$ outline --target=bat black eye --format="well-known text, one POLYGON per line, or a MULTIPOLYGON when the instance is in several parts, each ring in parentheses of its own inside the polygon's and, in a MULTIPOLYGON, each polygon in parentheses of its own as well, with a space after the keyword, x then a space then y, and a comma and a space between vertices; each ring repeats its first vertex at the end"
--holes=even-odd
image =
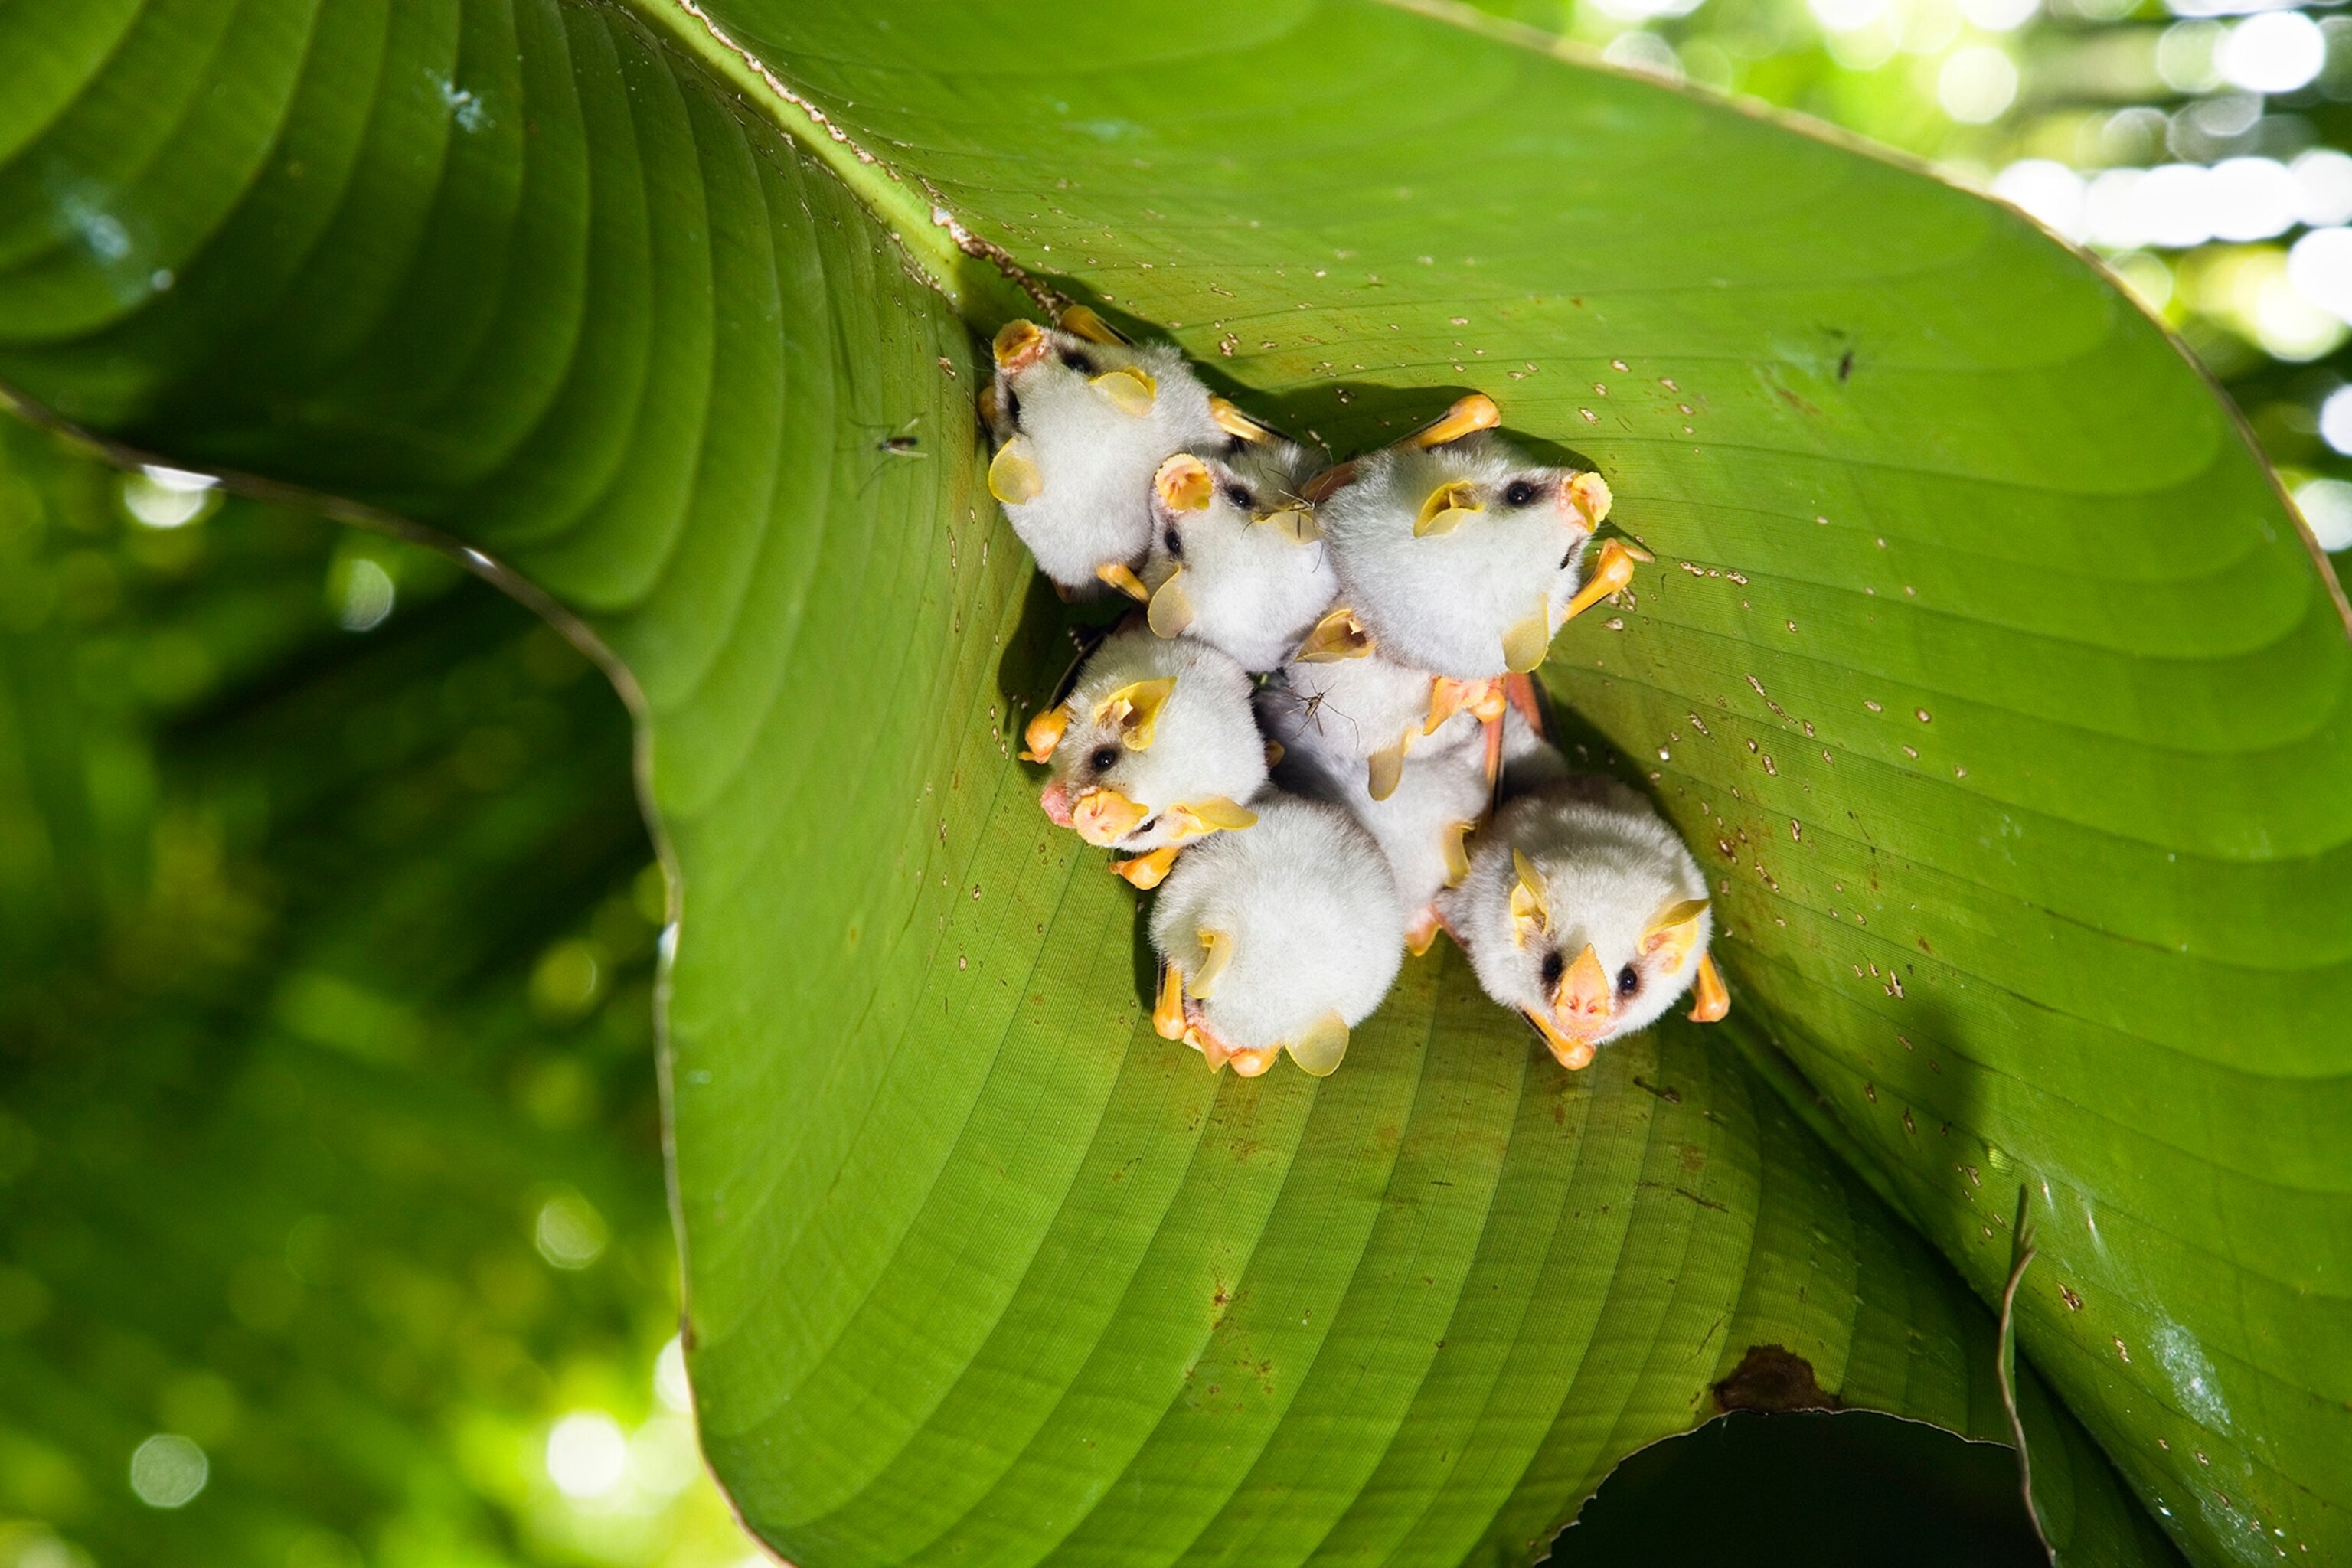
POLYGON ((1096 374, 1097 366, 1091 357, 1077 350, 1064 350, 1061 354, 1062 360, 1069 368, 1080 374, 1090 376, 1096 374))
POLYGON ((1118 752, 1116 747, 1103 746, 1096 749, 1089 757, 1089 763, 1096 773, 1108 772, 1118 762, 1118 752))
POLYGON ((1181 539, 1176 529, 1171 526, 1165 531, 1163 542, 1167 552, 1171 556, 1181 558, 1182 553, 1181 539))
POLYGON ((1542 964, 1542 983, 1547 992, 1556 989, 1566 969, 1564 960, 1559 952, 1553 951, 1545 954, 1542 964))
POLYGON ((1575 559, 1578 551, 1572 546, 1562 557, 1559 563, 1559 570, 1565 571, 1569 569, 1575 559))
POLYGON ((1248 510, 1254 505, 1254 498, 1250 490, 1241 485, 1227 485, 1223 492, 1228 502, 1238 509, 1248 510))
POLYGON ((1641 977, 1636 968, 1630 963, 1622 968, 1617 979, 1617 990, 1621 996, 1630 997, 1640 989, 1641 977))
POLYGON ((1505 488, 1504 499, 1507 504, 1516 507, 1522 507, 1533 502, 1538 492, 1538 488, 1532 482, 1526 479, 1515 479, 1505 488))

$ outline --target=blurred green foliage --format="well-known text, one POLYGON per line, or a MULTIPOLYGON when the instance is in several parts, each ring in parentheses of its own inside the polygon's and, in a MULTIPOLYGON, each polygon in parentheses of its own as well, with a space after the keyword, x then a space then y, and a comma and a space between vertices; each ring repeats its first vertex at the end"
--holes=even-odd
POLYGON ((2352 393, 2326 417, 2329 400, 2352 384, 2352 17, 2330 3, 2296 8, 2271 0, 1476 0, 1481 9, 1597 50, 1612 63, 1810 116, 1930 163, 1948 179, 2010 199, 2101 258, 2187 344, 2235 400, 2335 558, 2339 578, 2352 563, 2352 393), (2234 37, 2259 15, 2269 54, 2234 37), (2273 70, 2269 91, 2248 86, 2273 70))
POLYGON ((661 1184, 650 1000, 663 893, 631 791, 626 717, 584 658, 435 554, 282 510, 122 476, 30 430, 0 426, 0 1564, 248 1564, 734 1563, 746 1553, 652 1371, 676 1324, 675 1261, 661 1184), (551 1453, 552 1425, 571 1413, 570 1453, 551 1453))

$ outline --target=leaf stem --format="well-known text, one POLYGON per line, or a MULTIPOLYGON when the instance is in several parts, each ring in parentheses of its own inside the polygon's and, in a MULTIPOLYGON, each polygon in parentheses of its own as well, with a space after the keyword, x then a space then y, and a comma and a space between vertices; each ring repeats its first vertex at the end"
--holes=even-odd
POLYGON ((2046 1555, 2054 1565, 2057 1560, 2036 1508, 2032 1486, 2030 1453, 2017 1394, 2014 1365, 2015 1300, 2024 1276, 2035 1256, 2027 1188, 2021 1184, 2012 1231, 2012 1261, 2001 1297, 1999 1321, 1997 1360, 1998 1382, 2018 1458, 2020 1487, 2028 1517, 2046 1555))

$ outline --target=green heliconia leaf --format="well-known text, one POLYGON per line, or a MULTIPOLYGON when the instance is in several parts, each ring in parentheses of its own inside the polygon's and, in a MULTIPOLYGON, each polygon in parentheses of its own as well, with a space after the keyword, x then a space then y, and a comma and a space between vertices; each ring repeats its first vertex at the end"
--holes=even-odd
MULTIPOLYGON (((2352 1551, 2352 1354, 2341 1290, 2352 905, 2344 613, 2256 458, 2194 370, 2109 284, 2017 217, 1905 170, 1655 86, 1575 66, 1476 18, 1362 4, 811 5, 803 0, 121 0, 0 13, 0 374, 46 408, 175 462, 240 471, 444 532, 594 628, 644 725, 652 802, 683 880, 667 1007, 672 1129, 705 1444, 750 1522, 803 1564, 1523 1560, 1622 1456, 1767 1382, 1997 1436, 1990 1319, 1894 1215, 1909 1216, 1985 1297, 2006 1277, 2016 1189, 2030 1191, 2042 1251, 2022 1291, 2021 1342, 2178 1542, 2206 1563, 2352 1551), (1560 637, 1546 673, 1597 766, 1616 748, 1716 868, 1735 1022, 1628 1041, 1572 1079, 1482 999, 1450 948, 1412 967, 1333 1079, 1221 1079, 1151 1034, 1132 895, 1036 812, 1012 737, 1066 660, 1056 607, 987 500, 971 415, 984 331, 1024 306, 1022 289, 1070 295, 1182 343, 1249 409, 1346 453, 1479 386, 1532 446, 1598 465, 1658 566, 1560 637)), ((2041 1512, 2067 1562, 2158 1562, 2169 1550, 2076 1429, 2027 1386, 2041 1512)))

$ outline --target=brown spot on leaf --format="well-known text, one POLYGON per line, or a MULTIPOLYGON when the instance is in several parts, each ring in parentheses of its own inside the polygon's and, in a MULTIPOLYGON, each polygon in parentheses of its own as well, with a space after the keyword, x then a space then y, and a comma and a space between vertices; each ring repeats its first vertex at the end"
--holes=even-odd
POLYGON ((1819 1387, 1810 1363, 1777 1343, 1750 1346, 1738 1366, 1711 1388, 1718 1411, 1750 1410, 1779 1412, 1840 1409, 1843 1404, 1836 1395, 1819 1387))

